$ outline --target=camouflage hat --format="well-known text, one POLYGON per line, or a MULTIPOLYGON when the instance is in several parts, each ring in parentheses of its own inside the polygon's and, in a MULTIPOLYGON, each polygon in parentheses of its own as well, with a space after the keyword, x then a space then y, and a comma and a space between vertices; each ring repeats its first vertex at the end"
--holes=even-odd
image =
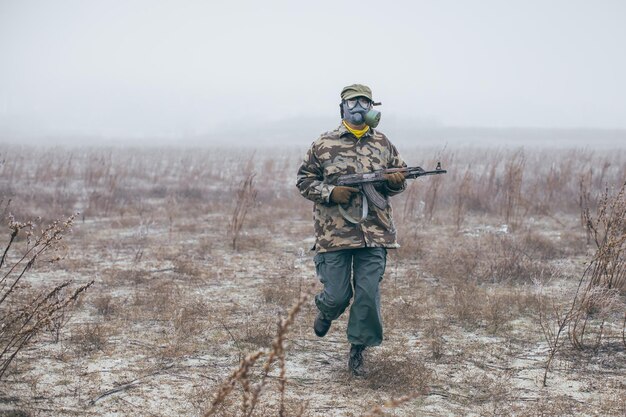
POLYGON ((372 93, 370 88, 364 85, 358 84, 354 84, 349 86, 344 87, 341 93, 341 100, 347 100, 355 97, 362 96, 366 97, 372 101, 372 93))

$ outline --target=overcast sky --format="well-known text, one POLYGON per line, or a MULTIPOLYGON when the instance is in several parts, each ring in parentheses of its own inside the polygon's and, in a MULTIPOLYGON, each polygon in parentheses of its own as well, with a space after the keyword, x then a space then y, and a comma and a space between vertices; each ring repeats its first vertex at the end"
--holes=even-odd
MULTIPOLYGON (((174 1, 0 0, 0 134, 50 135, 81 134, 115 137, 181 136, 202 134, 228 127, 288 120, 338 119, 339 92, 344 85, 358 82, 370 85, 385 119, 427 125, 503 127, 580 127, 626 129, 626 0, 370 1, 174 1)), ((320 125, 320 132, 335 127, 320 125)))

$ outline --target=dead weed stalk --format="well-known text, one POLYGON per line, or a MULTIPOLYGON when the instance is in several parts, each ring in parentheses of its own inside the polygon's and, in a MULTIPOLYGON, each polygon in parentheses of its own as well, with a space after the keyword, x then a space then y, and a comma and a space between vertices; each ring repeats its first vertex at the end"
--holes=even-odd
POLYGON ((545 338, 549 346, 549 351, 543 381, 544 387, 552 360, 563 345, 566 329, 570 341, 575 348, 582 349, 589 346, 595 349, 599 347, 603 339, 609 337, 606 333, 609 323, 616 326, 621 322, 622 343, 626 346, 625 330, 626 320, 621 319, 621 314, 626 308, 624 297, 626 290, 626 182, 613 197, 607 188, 599 201, 596 218, 591 215, 588 202, 588 193, 581 197, 585 200, 583 216, 587 230, 596 246, 596 252, 587 266, 580 279, 572 301, 566 312, 560 312, 554 301, 552 307, 554 324, 550 325, 546 313, 540 312, 540 323, 545 338), (586 335, 595 332, 595 339, 587 346, 584 340, 586 335))
POLYGON ((511 159, 506 162, 505 170, 505 174, 503 186, 504 194, 503 208, 505 221, 514 228, 519 226, 523 217, 520 212, 521 203, 523 202, 522 195, 523 177, 526 165, 526 158, 523 150, 521 149, 512 155, 511 159))
POLYGON ((247 170, 245 179, 237 191, 237 198, 230 224, 228 230, 228 235, 231 241, 231 246, 233 250, 237 250, 239 237, 246 217, 249 211, 255 204, 257 197, 257 191, 254 184, 254 178, 257 174, 250 169, 247 170))
POLYGON ((574 347, 583 348, 587 345, 584 340, 587 334, 595 332, 595 339, 590 346, 596 349, 606 335, 607 323, 617 324, 621 319, 621 313, 626 310, 626 303, 624 299, 626 295, 626 183, 624 183, 616 195, 612 196, 607 188, 600 199, 595 219, 591 214, 587 203, 583 215, 587 229, 596 247, 596 251, 586 271, 585 280, 581 293, 577 300, 574 317, 568 331, 574 347))
MULTIPOLYGON (((241 407, 239 415, 249 417, 253 415, 263 389, 267 383, 267 378, 273 364, 278 361, 279 369, 279 392, 280 398, 278 415, 282 417, 285 415, 285 399, 286 377, 285 351, 284 344, 286 335, 296 316, 313 292, 313 285, 308 291, 304 292, 288 312, 287 317, 279 319, 277 332, 269 351, 260 350, 246 356, 240 363, 239 367, 222 383, 210 408, 203 416, 208 417, 214 415, 224 403, 239 381, 243 390, 241 407), (262 366, 260 382, 252 383, 250 379, 250 372, 256 363, 262 356, 267 358, 262 366)), ((302 407, 300 415, 305 411, 302 407)))
POLYGON ((36 235, 34 222, 18 222, 10 214, 8 218, 9 240, 0 259, 0 267, 7 271, 0 274, 0 379, 4 375, 9 366, 21 350, 42 330, 46 328, 56 329, 63 320, 67 308, 76 302, 80 294, 92 285, 93 281, 70 290, 71 280, 35 291, 31 291, 29 286, 21 281, 38 260, 54 264, 62 258, 54 253, 50 257, 44 258, 48 253, 57 251, 64 234, 70 230, 75 216, 71 216, 64 222, 56 221, 36 235), (26 247, 21 254, 11 256, 21 236, 25 238, 26 247))
POLYGON ((471 166, 468 166, 458 187, 454 203, 453 210, 454 224, 458 233, 465 219, 468 208, 468 203, 471 199, 472 191, 472 185, 474 181, 471 166))
POLYGON ((561 312, 554 299, 551 308, 551 315, 545 311, 545 305, 542 303, 539 313, 539 322, 544 338, 548 344, 548 355, 546 361, 542 382, 542 386, 546 388, 548 374, 552 363, 556 355, 563 345, 565 331, 573 316, 574 308, 574 304, 565 312, 561 312))

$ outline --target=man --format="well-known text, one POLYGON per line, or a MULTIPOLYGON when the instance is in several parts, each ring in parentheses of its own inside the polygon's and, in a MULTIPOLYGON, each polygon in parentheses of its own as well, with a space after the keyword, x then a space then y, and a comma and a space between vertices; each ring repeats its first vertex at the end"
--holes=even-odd
MULTIPOLYGON (((304 197, 314 202, 314 218, 316 237, 315 249, 317 253, 314 259, 318 277, 324 286, 323 291, 314 298, 319 311, 313 326, 317 337, 324 337, 330 328, 332 321, 338 318, 345 310, 354 296, 348 320, 347 337, 351 345, 348 364, 352 373, 357 376, 364 375, 363 352, 366 347, 380 345, 384 336, 381 320, 379 282, 383 279, 388 248, 398 248, 390 204, 383 209, 371 204, 366 217, 356 221, 353 216, 363 204, 364 195, 356 188, 334 185, 339 175, 369 172, 382 169, 407 167, 398 152, 385 135, 375 129, 381 114, 373 109, 372 93, 369 87, 355 83, 342 89, 340 107, 342 122, 338 128, 323 134, 311 145, 298 171, 297 186, 304 197)), ((407 185, 403 173, 394 173, 385 175, 386 183, 377 187, 377 191, 387 198, 403 191, 407 185)))

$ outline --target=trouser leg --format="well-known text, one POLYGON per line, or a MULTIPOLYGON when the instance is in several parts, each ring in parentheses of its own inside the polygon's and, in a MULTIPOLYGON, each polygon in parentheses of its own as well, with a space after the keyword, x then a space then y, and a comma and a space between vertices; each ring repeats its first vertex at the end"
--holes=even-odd
POLYGON ((353 293, 350 279, 352 267, 352 250, 340 250, 338 251, 320 253, 315 256, 315 263, 317 275, 320 280, 324 285, 324 290, 315 297, 315 301, 318 308, 327 320, 335 320, 343 313, 349 304, 353 293))
POLYGON ((380 298, 379 283, 382 279, 386 264, 386 248, 363 248, 354 250, 353 259, 354 300, 351 307, 347 331, 348 341, 357 345, 376 346, 381 344, 383 339, 383 332, 380 308, 380 298))

